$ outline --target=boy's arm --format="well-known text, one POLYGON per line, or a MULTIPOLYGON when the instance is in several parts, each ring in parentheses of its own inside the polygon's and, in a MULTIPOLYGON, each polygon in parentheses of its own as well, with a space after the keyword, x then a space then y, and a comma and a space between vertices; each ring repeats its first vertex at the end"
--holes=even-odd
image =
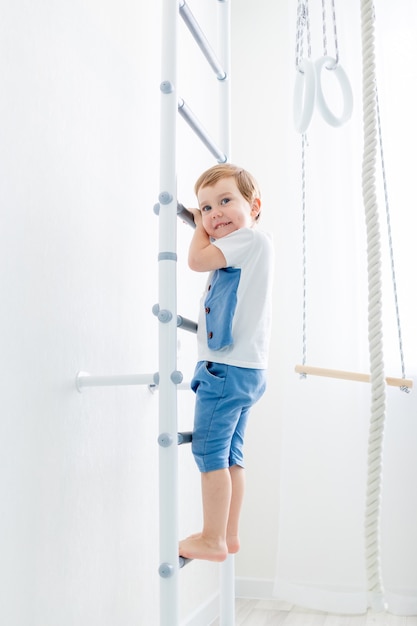
POLYGON ((210 239, 202 224, 201 213, 199 210, 191 210, 194 216, 195 228, 193 237, 190 244, 188 259, 189 266, 193 271, 204 272, 226 267, 227 265, 225 257, 219 248, 211 243, 210 239))

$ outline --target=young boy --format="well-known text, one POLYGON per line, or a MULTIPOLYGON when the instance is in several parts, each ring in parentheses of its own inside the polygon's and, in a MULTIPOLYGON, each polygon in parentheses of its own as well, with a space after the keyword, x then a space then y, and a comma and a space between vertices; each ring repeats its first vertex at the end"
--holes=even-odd
POLYGON ((179 555, 188 558, 224 561, 229 553, 236 553, 239 549, 238 525, 244 491, 243 439, 250 408, 262 395, 265 389, 268 347, 271 318, 271 297, 273 266, 273 249, 270 237, 254 228, 260 216, 261 202, 257 183, 247 171, 230 164, 220 164, 209 169, 200 176, 195 186, 199 209, 193 211, 196 226, 189 250, 189 265, 192 270, 201 272, 210 271, 207 288, 201 300, 197 335, 198 361, 191 385, 196 395, 192 451, 201 474, 203 510, 203 531, 179 542, 179 555))

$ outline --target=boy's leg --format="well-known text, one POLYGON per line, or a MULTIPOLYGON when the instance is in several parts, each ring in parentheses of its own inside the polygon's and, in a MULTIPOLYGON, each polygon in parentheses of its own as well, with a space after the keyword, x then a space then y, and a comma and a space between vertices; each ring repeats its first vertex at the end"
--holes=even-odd
MULTIPOLYGON (((240 547, 239 532, 239 520, 243 501, 245 486, 245 472, 243 467, 234 464, 229 470, 231 480, 232 492, 230 502, 226 533, 226 541, 228 553, 237 553, 240 547)), ((191 543, 184 544, 184 541, 194 540, 202 537, 202 532, 190 536, 187 540, 180 541, 180 554, 182 554, 181 549, 187 550, 196 549, 196 543, 190 544, 191 543)), ((203 488, 203 503, 204 501, 204 486, 203 488)), ((205 512, 209 513, 206 507, 205 512)), ((202 477, 202 485, 204 479, 202 477)))
POLYGON ((228 551, 226 540, 226 533, 232 496, 232 479, 229 469, 221 469, 201 474, 203 509, 203 529, 201 533, 182 540, 179 545, 179 553, 182 557, 217 561, 222 561, 226 559, 228 551))
POLYGON ((226 536, 227 545, 229 553, 237 553, 240 547, 239 534, 239 520, 244 496, 245 486, 245 473, 244 468, 238 465, 234 465, 229 468, 232 486, 232 494, 229 511, 226 536))
POLYGON ((202 488, 204 527, 202 532, 180 541, 179 554, 184 557, 218 561, 223 561, 227 557, 228 549, 232 554, 239 550, 238 526, 244 491, 244 471, 242 465, 242 456, 243 437, 250 406, 262 395, 265 386, 263 370, 245 370, 243 386, 241 368, 233 368, 223 364, 201 362, 198 366, 199 376, 195 376, 193 389, 196 393, 196 406, 192 450, 202 475, 202 488), (221 463, 232 462, 232 466, 226 469, 205 471, 208 449, 212 455, 221 455, 221 463), (227 443, 228 434, 232 438, 231 445, 227 443), (217 450, 219 439, 223 447, 217 450), (247 407, 242 410, 241 407, 247 403, 247 407), (226 378, 228 382, 225 394, 226 378))
POLYGON ((249 414, 249 408, 242 408, 239 420, 232 438, 230 452, 230 461, 232 464, 229 469, 232 483, 232 495, 227 530, 227 542, 229 553, 234 553, 238 552, 240 547, 239 534, 239 520, 244 496, 245 486, 245 472, 243 466, 243 454, 244 436, 249 414))

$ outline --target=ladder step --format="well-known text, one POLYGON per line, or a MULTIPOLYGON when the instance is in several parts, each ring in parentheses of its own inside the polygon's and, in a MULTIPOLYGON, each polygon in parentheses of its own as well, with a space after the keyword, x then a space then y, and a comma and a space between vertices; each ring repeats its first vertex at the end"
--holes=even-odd
POLYGON ((179 98, 178 103, 178 112, 201 141, 216 159, 220 163, 224 163, 227 161, 227 157, 213 141, 201 123, 182 98, 179 98))
POLYGON ((182 204, 177 202, 177 215, 185 222, 189 225, 195 228, 196 226, 194 218, 193 213, 187 209, 182 204))
POLYGON ((178 445, 181 445, 187 443, 191 443, 192 439, 192 432, 190 431, 186 432, 179 432, 178 435, 178 445))
POLYGON ((197 333, 198 326, 197 323, 184 317, 180 315, 177 315, 177 327, 181 327, 182 329, 193 333, 197 333))
POLYGON ((186 0, 180 0, 179 10, 180 14, 203 54, 219 80, 223 80, 226 78, 226 74, 215 54, 207 39, 194 16, 185 1, 186 0))

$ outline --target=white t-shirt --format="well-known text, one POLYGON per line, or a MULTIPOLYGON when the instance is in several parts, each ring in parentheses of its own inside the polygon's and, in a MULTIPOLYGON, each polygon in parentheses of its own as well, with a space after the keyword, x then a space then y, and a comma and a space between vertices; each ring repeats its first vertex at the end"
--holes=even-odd
MULTIPOLYGON (((260 369, 266 369, 267 365, 271 323, 271 308, 274 261, 273 245, 270 235, 255 228, 241 228, 224 237, 212 241, 224 254, 228 268, 236 268, 240 269, 236 295, 236 308, 233 316, 231 331, 233 339, 231 344, 215 350, 209 348, 207 327, 211 321, 214 311, 206 306, 206 301, 215 273, 211 272, 209 276, 206 289, 201 298, 197 332, 198 360, 226 363, 233 366, 260 369)), ((225 299, 222 306, 230 309, 230 303, 225 299)))

